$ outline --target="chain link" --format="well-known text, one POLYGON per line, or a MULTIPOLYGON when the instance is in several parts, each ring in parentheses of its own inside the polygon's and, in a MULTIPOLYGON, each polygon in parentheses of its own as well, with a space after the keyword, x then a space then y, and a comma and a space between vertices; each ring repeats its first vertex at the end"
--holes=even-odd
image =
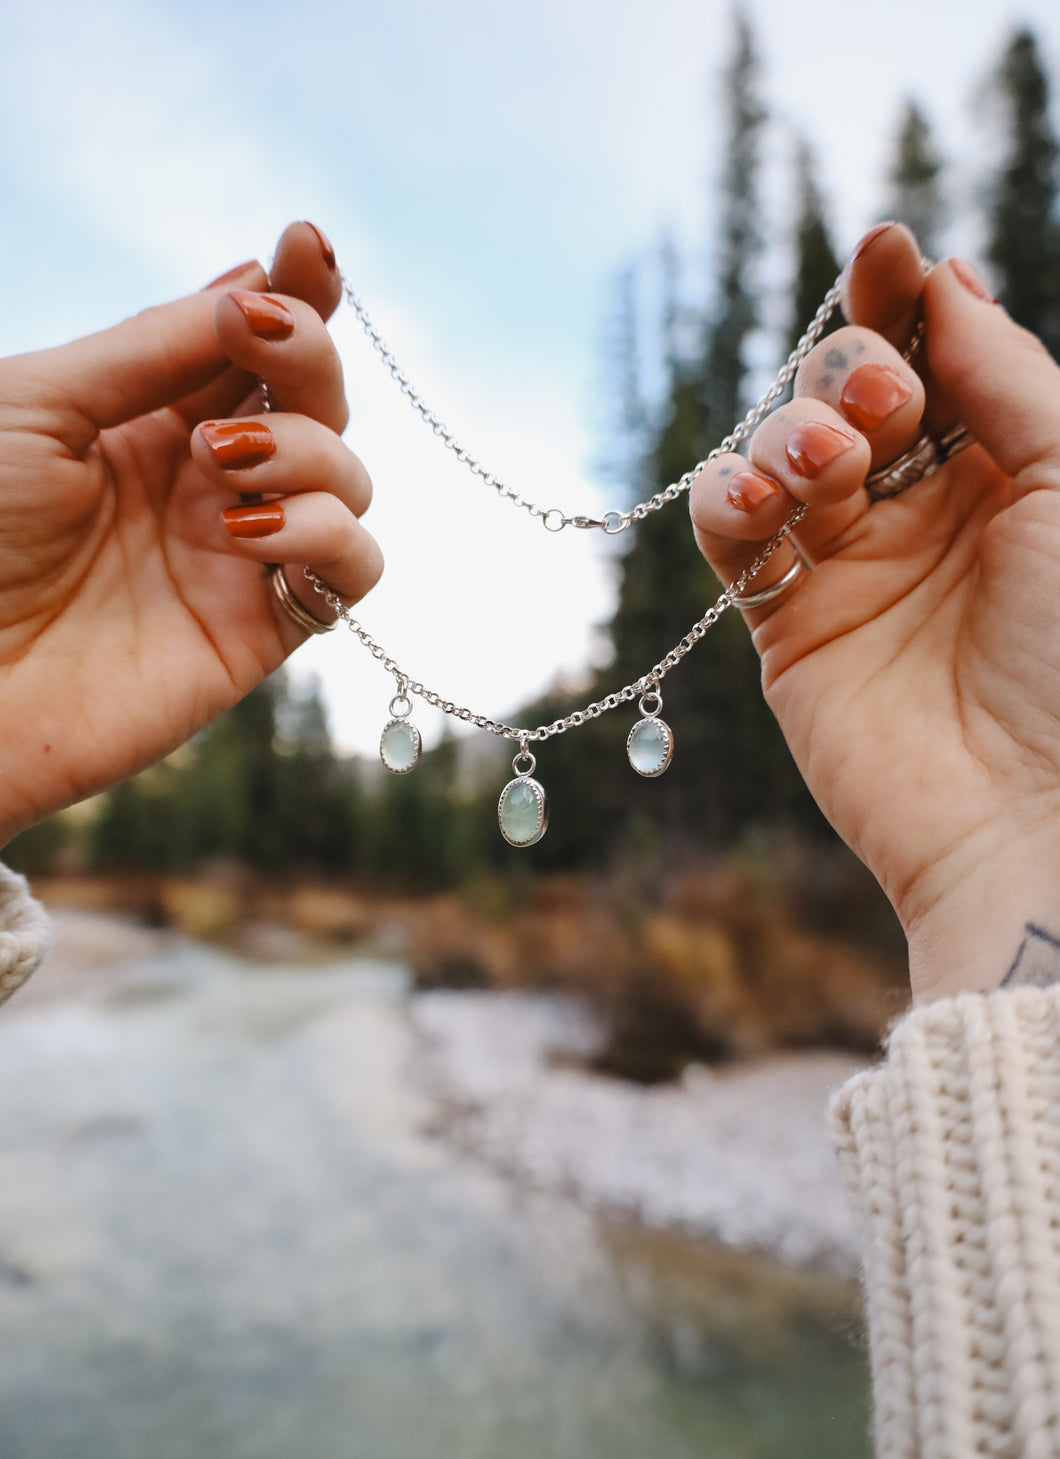
POLYGON ((540 742, 575 728, 647 693, 656 692, 664 677, 690 652, 769 560, 806 512, 806 505, 800 505, 779 531, 679 642, 644 675, 605 697, 548 724, 529 729, 512 726, 456 704, 407 674, 368 631, 355 619, 336 593, 308 567, 304 569, 305 577, 345 623, 347 627, 397 681, 399 699, 414 694, 445 714, 498 736, 514 740, 524 746, 531 741, 540 742))
POLYGON ((383 363, 408 400, 436 436, 475 475, 505 499, 541 521, 547 531, 557 532, 568 526, 583 529, 598 529, 609 535, 617 534, 688 491, 697 475, 718 456, 734 450, 753 431, 788 386, 804 358, 821 337, 840 298, 839 280, 830 288, 810 324, 766 392, 725 439, 677 481, 626 511, 610 510, 599 517, 565 514, 559 507, 545 508, 521 495, 473 457, 415 389, 369 315, 360 298, 343 275, 342 282, 346 298, 383 363))

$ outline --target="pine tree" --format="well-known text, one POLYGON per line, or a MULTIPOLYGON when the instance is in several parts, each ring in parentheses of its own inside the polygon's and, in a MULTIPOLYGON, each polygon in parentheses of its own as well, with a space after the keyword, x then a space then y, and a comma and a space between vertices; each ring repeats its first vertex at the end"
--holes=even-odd
POLYGON ((310 870, 327 875, 361 866, 360 844, 361 794, 354 765, 335 758, 318 688, 295 697, 281 671, 258 686, 200 734, 189 747, 107 793, 89 839, 89 863, 102 869, 193 870, 219 857, 275 873, 310 870))
POLYGON ((720 192, 720 219, 717 258, 717 299, 708 327, 702 381, 706 407, 715 429, 724 422, 734 423, 742 413, 742 392, 747 363, 745 355, 747 343, 758 322, 753 289, 753 269, 763 247, 758 225, 759 199, 757 184, 766 111, 759 95, 759 66, 748 20, 743 13, 736 14, 733 55, 723 77, 723 94, 726 113, 726 140, 720 192))
POLYGON ((131 871, 170 871, 180 868, 181 862, 178 824, 182 808, 179 788, 180 772, 168 759, 111 788, 103 800, 100 813, 90 829, 87 851, 88 864, 91 869, 131 871))
POLYGON ((642 452, 644 432, 647 424, 647 408, 642 393, 638 299, 638 271, 633 263, 622 271, 617 281, 616 298, 606 349, 608 369, 608 398, 614 402, 610 411, 606 460, 602 464, 604 474, 613 480, 628 481, 642 452))
POLYGON ((298 697, 285 691, 274 703, 278 735, 274 741, 275 819, 288 867, 332 876, 357 864, 359 786, 354 765, 337 759, 333 751, 326 711, 316 682, 298 697))
POLYGON ((1002 303, 1017 322, 1037 334, 1056 358, 1060 358, 1060 223, 1057 216, 1058 180, 1058 143, 1050 120, 1048 76, 1033 34, 1025 29, 1013 34, 996 78, 1008 132, 1005 158, 992 187, 989 256, 1002 303))
MULTIPOLYGON (((793 289, 791 322, 789 326, 786 349, 789 353, 795 347, 839 273, 840 266, 833 245, 816 176, 813 155, 804 140, 798 147, 795 156, 797 212, 795 239, 795 275, 793 289)), ((831 317, 826 334, 844 323, 837 310, 831 317)))
POLYGON ((680 296, 681 263, 677 248, 671 236, 663 236, 658 247, 658 265, 661 284, 662 302, 660 326, 663 364, 671 379, 684 353, 681 343, 681 327, 688 312, 682 308, 680 296))
POLYGON ((203 749, 201 765, 205 785, 212 788, 217 818, 211 817, 208 802, 200 808, 207 821, 202 828, 203 840, 215 839, 215 853, 270 871, 282 870, 290 857, 279 809, 279 776, 276 762, 277 704, 287 692, 283 675, 276 675, 257 686, 211 727, 203 749))
POLYGON ((886 211, 888 216, 909 226, 917 237, 922 251, 929 259, 936 256, 945 210, 940 186, 941 162, 927 120, 913 100, 906 100, 902 114, 894 158, 889 174, 890 191, 886 211))
MULTIPOLYGON (((645 782, 628 766, 624 744, 638 708, 619 709, 541 748, 541 775, 553 804, 552 826, 534 855, 535 865, 564 865, 658 855, 664 859, 724 847, 752 823, 784 815, 804 793, 761 692, 758 660, 744 625, 733 611, 662 681, 663 715, 676 734, 673 764, 659 780, 645 782)), ((713 306, 698 328, 699 357, 687 358, 676 326, 684 311, 668 288, 662 327, 671 376, 661 420, 639 476, 638 491, 649 494, 677 480, 727 433, 742 414, 748 340, 757 324, 752 272, 762 246, 757 227, 759 154, 765 115, 757 90, 758 69, 748 25, 738 20, 732 58, 724 74, 725 154, 718 200, 717 285, 713 306)), ((590 689, 596 698, 640 677, 687 633, 718 594, 719 585, 699 554, 680 499, 652 512, 632 529, 632 541, 621 562, 618 602, 610 627, 615 660, 590 689)), ((547 701, 525 712, 530 722, 553 717, 571 707, 547 701)), ((667 259, 669 278, 677 278, 672 259, 667 259)))

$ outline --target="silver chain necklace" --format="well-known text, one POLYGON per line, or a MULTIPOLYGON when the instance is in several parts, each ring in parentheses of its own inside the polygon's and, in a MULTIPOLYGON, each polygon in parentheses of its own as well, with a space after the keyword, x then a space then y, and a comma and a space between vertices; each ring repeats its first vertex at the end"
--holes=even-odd
MULTIPOLYGON (((663 773, 672 760, 674 732, 662 718, 661 680, 683 659, 736 600, 802 518, 807 508, 801 506, 672 649, 641 677, 602 698, 549 723, 532 728, 519 728, 456 704, 404 671, 320 577, 306 567, 306 578, 349 629, 395 679, 396 687, 380 742, 381 763, 392 773, 407 773, 417 764, 422 748, 420 733, 410 719, 412 694, 455 719, 519 743, 512 765, 514 778, 502 789, 497 808, 501 833, 511 846, 532 846, 542 838, 549 822, 545 789, 533 777, 537 762, 529 747, 593 720, 625 703, 638 699, 641 719, 633 725, 627 740, 627 755, 635 772, 652 779, 663 773)), ((686 493, 699 473, 720 455, 734 451, 764 418, 792 380, 800 364, 821 337, 839 300, 839 280, 830 288, 816 314, 768 389, 722 442, 677 481, 626 511, 611 510, 596 518, 541 506, 526 499, 472 456, 415 389, 348 281, 343 277, 344 294, 387 370, 433 434, 481 481, 554 533, 570 526, 616 535, 686 493)))

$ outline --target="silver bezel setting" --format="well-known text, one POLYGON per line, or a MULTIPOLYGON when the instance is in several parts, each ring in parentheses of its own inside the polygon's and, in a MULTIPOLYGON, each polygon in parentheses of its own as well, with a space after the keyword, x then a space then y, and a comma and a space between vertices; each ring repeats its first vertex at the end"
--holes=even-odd
POLYGON ((422 749, 422 741, 418 728, 404 717, 396 716, 389 720, 381 733, 379 748, 380 759, 385 769, 391 774, 408 774, 418 762, 422 749), (387 734, 392 728, 399 725, 406 727, 411 733, 414 740, 414 754, 410 764, 403 767, 398 767, 389 763, 384 752, 384 745, 387 734))
POLYGON ((674 737, 670 726, 657 715, 646 715, 632 726, 627 737, 627 758, 632 768, 644 778, 657 778, 668 768, 672 760, 674 745, 674 737), (656 770, 641 770, 632 759, 632 746, 635 738, 646 724, 653 724, 662 728, 666 742, 665 756, 656 770))
POLYGON ((543 787, 529 775, 521 775, 508 782, 503 789, 498 800, 497 814, 500 831, 507 843, 517 848, 524 848, 537 844, 543 837, 548 825, 548 813, 547 798, 543 787), (537 819, 535 829, 530 837, 519 840, 513 839, 505 830, 502 819, 502 812, 505 800, 511 790, 518 785, 526 785, 533 791, 537 805, 537 819))

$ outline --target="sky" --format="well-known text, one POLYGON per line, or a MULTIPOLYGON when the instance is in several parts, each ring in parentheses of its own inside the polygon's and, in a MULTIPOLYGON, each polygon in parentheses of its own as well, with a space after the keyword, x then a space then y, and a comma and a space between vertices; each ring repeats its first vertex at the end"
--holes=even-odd
MULTIPOLYGON (((596 515, 627 500, 602 469, 614 410, 604 351, 621 271, 649 265, 664 235, 678 242, 693 293, 708 276, 720 124, 719 79, 732 35, 730 0, 541 0, 529 7, 470 0, 234 5, 221 0, 0 0, 5 40, 0 56, 0 263, 6 288, 0 342, 5 354, 57 343, 194 288, 250 255, 266 259, 287 220, 308 216, 332 238, 341 266, 425 398, 489 469, 543 506, 596 515)), ((613 546, 593 532, 546 533, 448 457, 389 380, 348 309, 332 323, 346 372, 352 419, 346 438, 371 470, 376 495, 366 520, 388 559, 383 581, 359 609, 359 619, 413 677, 477 712, 504 716, 558 679, 572 684, 599 653, 615 590, 613 546)), ((788 161, 800 136, 813 146, 840 254, 880 215, 901 100, 913 96, 927 115, 950 170, 953 245, 974 254, 978 241, 967 221, 992 145, 983 102, 1000 47, 1017 23, 1034 27, 1053 76, 1060 77, 1060 13, 1054 0, 889 0, 887 7, 850 0, 748 0, 771 120, 761 225, 780 262, 789 222, 788 161)), ((321 679, 339 745, 374 754, 394 682, 347 633, 334 633, 297 651, 294 670, 321 679)), ((777 316, 781 262, 762 280, 764 317, 777 316)), ((438 736, 440 715, 417 702, 413 716, 429 743, 438 736)))

